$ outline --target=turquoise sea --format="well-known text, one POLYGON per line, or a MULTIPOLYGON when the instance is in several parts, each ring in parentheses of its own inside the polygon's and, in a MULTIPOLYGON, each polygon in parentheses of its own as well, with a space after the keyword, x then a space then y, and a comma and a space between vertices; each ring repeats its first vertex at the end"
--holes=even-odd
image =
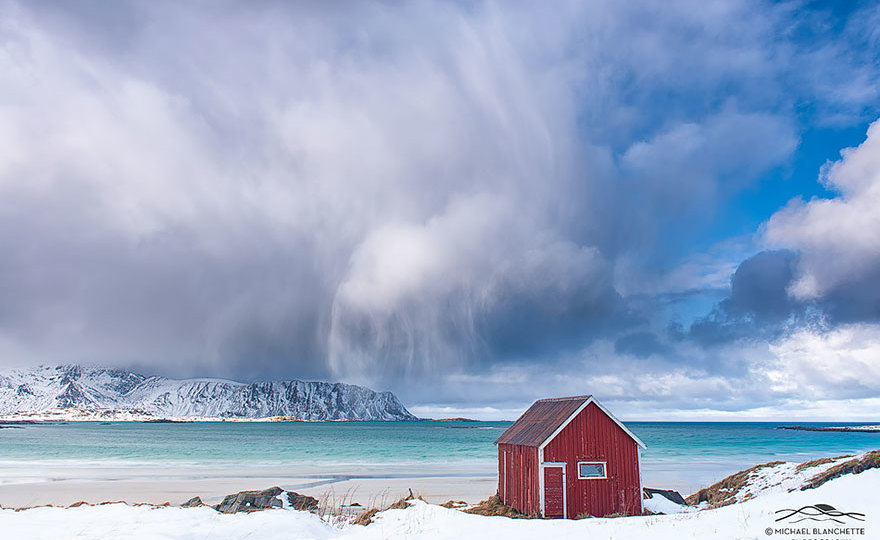
MULTIPOLYGON (((495 440, 510 422, 313 422, 290 423, 109 423, 30 424, 0 429, 0 473, 22 467, 110 467, 146 465, 165 465, 191 468, 208 467, 234 467, 239 470, 251 467, 274 467, 294 471, 368 475, 386 471, 416 475, 495 475, 495 440)), ((685 422, 630 422, 626 424, 649 446, 642 454, 643 479, 646 486, 669 487, 688 492, 744 468, 772 460, 800 461, 880 448, 880 433, 853 433, 776 430, 780 423, 685 422)))

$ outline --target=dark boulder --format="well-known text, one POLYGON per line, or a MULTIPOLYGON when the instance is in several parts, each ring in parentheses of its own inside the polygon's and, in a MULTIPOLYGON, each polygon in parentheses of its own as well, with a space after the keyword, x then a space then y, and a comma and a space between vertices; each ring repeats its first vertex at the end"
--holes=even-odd
POLYGON ((305 510, 307 511, 316 510, 318 506, 318 501, 316 498, 294 492, 286 492, 287 499, 291 507, 297 510, 305 510))
POLYGON ((187 501, 180 506, 185 507, 196 507, 205 506, 205 505, 199 496, 195 496, 187 501))
POLYGON ((251 512, 276 507, 282 507, 284 503, 277 497, 285 491, 279 487, 274 487, 261 491, 244 491, 234 494, 226 496, 220 504, 215 507, 218 512, 231 514, 241 512, 251 512))
MULTIPOLYGON (((244 491, 226 496, 220 504, 214 507, 218 512, 225 513, 252 512, 272 508, 281 508, 285 505, 280 497, 286 497, 290 507, 296 510, 316 510, 318 506, 318 500, 312 497, 294 492, 288 492, 278 487, 274 487, 261 491, 244 491)), ((187 503, 193 502, 197 497, 187 503)))

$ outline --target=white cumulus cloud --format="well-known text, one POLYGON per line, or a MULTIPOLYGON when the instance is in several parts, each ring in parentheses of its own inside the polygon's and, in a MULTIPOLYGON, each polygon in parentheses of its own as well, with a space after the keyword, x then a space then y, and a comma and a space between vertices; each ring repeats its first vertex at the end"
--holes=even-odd
POLYGON ((859 147, 843 150, 839 161, 826 165, 822 173, 822 181, 828 188, 837 192, 836 196, 826 199, 794 200, 768 220, 764 233, 764 239, 769 246, 797 250, 800 254, 798 273, 790 291, 796 298, 807 299, 819 298, 839 286, 869 278, 876 274, 880 268, 880 206, 880 121, 875 121, 869 128, 866 140, 859 147))

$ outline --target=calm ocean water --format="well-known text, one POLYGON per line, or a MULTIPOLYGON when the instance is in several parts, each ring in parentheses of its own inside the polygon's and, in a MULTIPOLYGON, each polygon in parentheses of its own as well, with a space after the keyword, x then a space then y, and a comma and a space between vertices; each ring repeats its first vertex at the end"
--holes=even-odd
MULTIPOLYGON (((143 464, 195 467, 233 466, 239 469, 254 466, 282 467, 295 470, 352 473, 387 470, 410 471, 414 474, 462 475, 495 474, 495 449, 492 443, 510 423, 506 422, 450 423, 436 422, 388 423, 344 422, 340 423, 197 423, 187 424, 117 423, 106 425, 83 423, 32 425, 0 430, 0 475, 6 470, 27 466, 119 466, 143 464)), ((689 491, 754 464, 780 459, 798 461, 880 448, 880 434, 775 430, 779 423, 693 423, 629 422, 628 426, 649 446, 642 454, 644 484, 689 491)))

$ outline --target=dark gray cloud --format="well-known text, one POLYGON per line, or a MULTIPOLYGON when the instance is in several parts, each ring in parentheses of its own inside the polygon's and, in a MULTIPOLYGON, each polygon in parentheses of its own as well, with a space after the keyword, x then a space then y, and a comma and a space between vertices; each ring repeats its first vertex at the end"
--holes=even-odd
POLYGON ((783 319, 789 316, 798 303, 789 296, 787 288, 792 284, 798 257, 793 251, 782 250, 778 251, 763 251, 746 260, 738 267, 731 280, 731 295, 722 304, 722 308, 732 317, 750 317, 760 321, 771 321, 783 319))
POLYGON ((810 321, 832 326, 855 323, 874 323, 880 318, 880 253, 874 232, 879 224, 877 187, 880 164, 876 156, 880 143, 880 124, 875 122, 869 129, 866 140, 858 147, 843 150, 840 161, 826 164, 820 180, 837 195, 824 199, 817 198, 807 202, 794 200, 770 218, 762 233, 766 244, 787 249, 762 251, 741 263, 731 278, 730 295, 718 304, 710 315, 694 323, 689 331, 692 337, 708 343, 750 337, 759 339, 779 334, 810 321))
POLYGON ((851 322, 876 321, 880 320, 880 268, 862 275, 858 280, 849 281, 836 287, 825 295, 820 304, 834 322, 851 322))
POLYGON ((651 332, 640 331, 642 332, 635 332, 622 336, 615 341, 614 348, 615 352, 619 354, 630 354, 638 357, 645 358, 655 354, 663 355, 669 351, 669 347, 661 343, 657 335, 651 332))
MULTIPOLYGON (((634 380, 644 375, 642 393, 670 402, 671 387, 707 398, 697 381, 717 390, 728 383, 710 378, 727 362, 665 335, 662 299, 631 299, 621 285, 622 269, 654 284, 658 268, 676 268, 728 200, 792 158, 806 99, 813 105, 809 114, 852 123, 867 114, 877 79, 863 52, 850 56, 852 42, 867 39, 853 21, 838 41, 824 35, 816 21, 847 15, 795 15, 790 7, 745 1, 710 3, 696 11, 690 2, 562 3, 550 11, 528 3, 459 3, 369 4, 101 2, 0 4, 0 283, 0 364, 76 362, 130 366, 169 375, 215 375, 249 379, 298 377, 347 380, 395 390, 411 403, 496 402, 562 387, 599 384, 623 399, 612 380, 564 378, 567 373, 604 375, 613 357, 634 380), (535 368, 558 374, 548 387, 529 387, 535 368), (804 78, 819 65, 837 83, 804 78), (677 364, 692 370, 663 378, 677 364)), ((776 326, 797 303, 784 294, 801 260, 783 251, 759 255, 741 264, 714 326, 749 318, 755 326, 776 326)))
POLYGON ((732 276, 729 296, 721 301, 709 315, 694 322, 690 327, 689 336, 705 344, 715 344, 743 338, 766 339, 778 335, 792 318, 803 312, 805 308, 803 303, 790 296, 789 289, 794 279, 798 257, 797 253, 787 250, 763 251, 742 262, 732 276))

